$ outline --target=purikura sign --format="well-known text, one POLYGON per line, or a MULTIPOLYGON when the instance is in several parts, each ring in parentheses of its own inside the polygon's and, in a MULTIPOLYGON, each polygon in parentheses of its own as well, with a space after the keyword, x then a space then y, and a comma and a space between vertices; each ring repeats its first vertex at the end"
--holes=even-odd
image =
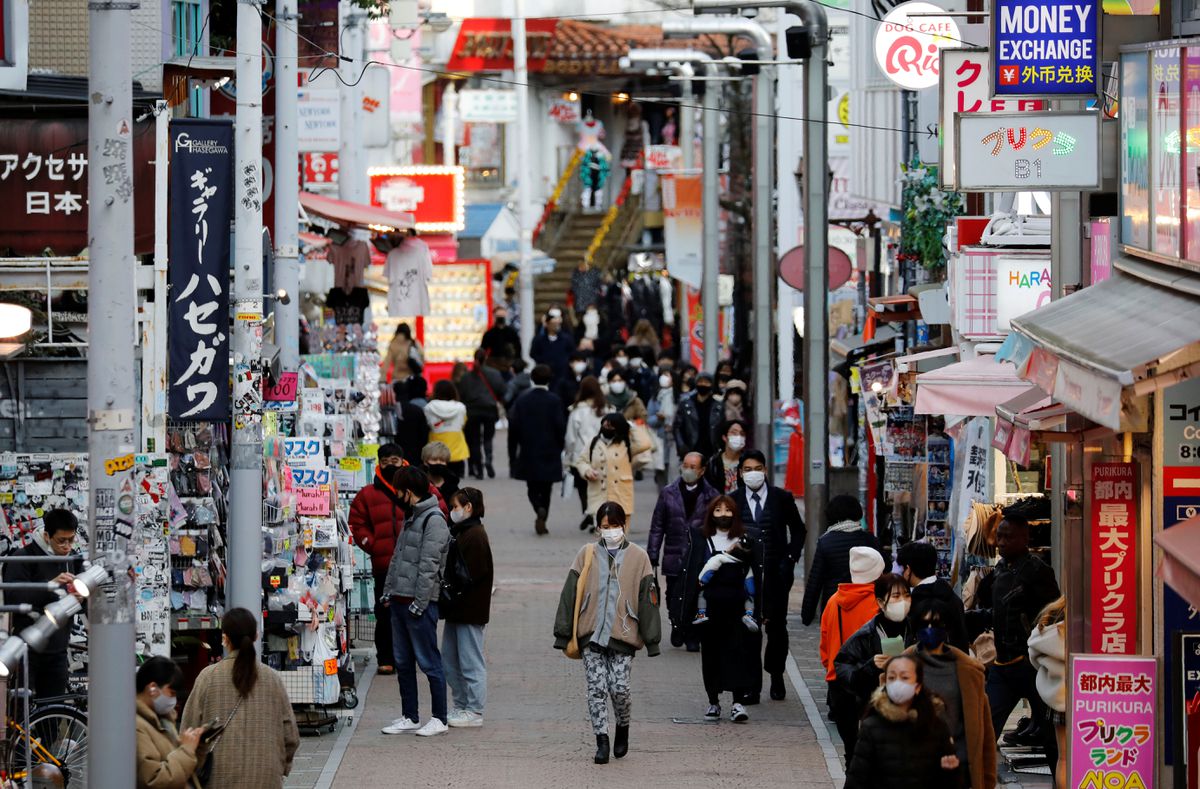
POLYGON ((900 4, 887 14, 877 28, 875 39, 875 53, 877 64, 888 79, 903 89, 920 90, 935 87, 939 82, 941 49, 957 49, 963 45, 958 25, 952 17, 940 15, 946 10, 927 2, 914 1, 900 4))

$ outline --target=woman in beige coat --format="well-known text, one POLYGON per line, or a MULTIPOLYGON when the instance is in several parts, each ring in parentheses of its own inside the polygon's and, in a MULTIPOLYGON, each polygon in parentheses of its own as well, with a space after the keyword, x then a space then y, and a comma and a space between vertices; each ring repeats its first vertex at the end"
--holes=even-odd
POLYGON ((225 789, 281 789, 299 744, 299 733, 289 698, 282 682, 275 671, 259 662, 255 649, 257 631, 255 618, 247 609, 235 608, 224 614, 222 628, 226 659, 207 667, 199 674, 183 715, 184 728, 200 726, 213 720, 227 728, 210 747, 213 754, 213 769, 208 785, 225 789))
POLYGON ((604 502, 617 502, 627 514, 631 526, 633 522, 634 504, 634 459, 642 453, 651 451, 652 447, 643 440, 631 436, 629 423, 620 413, 609 413, 602 418, 600 432, 575 461, 575 467, 588 483, 588 513, 594 515, 604 502))
POLYGON ((165 657, 153 657, 139 667, 136 677, 136 723, 137 789, 199 789, 200 785, 195 773, 199 764, 197 753, 203 728, 192 728, 181 733, 175 728, 177 690, 183 686, 183 674, 175 662, 165 657))

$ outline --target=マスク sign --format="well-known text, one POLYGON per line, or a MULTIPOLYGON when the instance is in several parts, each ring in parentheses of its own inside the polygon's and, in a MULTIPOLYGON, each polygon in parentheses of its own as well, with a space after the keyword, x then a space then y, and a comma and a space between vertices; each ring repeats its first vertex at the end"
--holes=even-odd
POLYGON ((1008 97, 1029 96, 1093 96, 1099 92, 1099 28, 1100 0, 996 0, 993 4, 993 74, 995 95, 1008 97))
POLYGON ((957 158, 956 166, 959 189, 965 191, 1042 191, 1051 190, 1092 191, 1100 188, 1100 116, 1095 112, 1024 112, 1026 113, 961 114, 956 117, 957 158))
POLYGON ((953 49, 962 46, 958 24, 950 16, 940 16, 945 10, 930 3, 914 1, 898 5, 886 15, 876 30, 874 46, 877 64, 888 79, 903 89, 918 90, 935 87, 939 80, 940 54, 941 49, 953 49))

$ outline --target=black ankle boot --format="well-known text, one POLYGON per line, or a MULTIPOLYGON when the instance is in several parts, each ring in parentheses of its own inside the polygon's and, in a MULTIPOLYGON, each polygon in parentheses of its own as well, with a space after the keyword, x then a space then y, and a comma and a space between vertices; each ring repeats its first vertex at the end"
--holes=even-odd
POLYGON ((625 756, 628 752, 629 734, 629 725, 624 726, 618 725, 616 727, 612 750, 612 754, 615 758, 619 759, 625 756))
POLYGON ((596 735, 597 749, 594 758, 594 763, 599 764, 607 764, 609 760, 610 749, 609 738, 607 734, 596 735))

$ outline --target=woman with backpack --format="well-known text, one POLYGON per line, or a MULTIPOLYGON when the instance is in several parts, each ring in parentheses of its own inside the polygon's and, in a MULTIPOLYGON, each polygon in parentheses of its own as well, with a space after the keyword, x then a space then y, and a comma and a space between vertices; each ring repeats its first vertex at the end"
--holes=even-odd
POLYGON ((456 364, 457 376, 452 376, 467 414, 467 420, 464 430, 469 452, 468 471, 472 478, 482 480, 486 471, 487 478, 494 478, 493 451, 496 424, 500 415, 500 401, 505 392, 506 384, 498 370, 486 364, 486 352, 480 348, 475 354, 473 367, 468 368, 463 364, 461 371, 456 364))
POLYGON ((488 537, 482 522, 485 511, 482 492, 475 488, 461 488, 450 497, 450 537, 440 605, 443 622, 442 659, 453 704, 447 723, 452 728, 482 727, 486 692, 486 667, 483 648, 484 630, 489 621, 493 574, 493 560, 488 537))
POLYGON ((629 423, 621 413, 610 413, 601 418, 600 431, 575 461, 574 466, 588 483, 588 512, 594 515, 603 503, 612 502, 619 504, 632 523, 634 510, 634 457, 653 449, 647 443, 631 438, 629 423))

